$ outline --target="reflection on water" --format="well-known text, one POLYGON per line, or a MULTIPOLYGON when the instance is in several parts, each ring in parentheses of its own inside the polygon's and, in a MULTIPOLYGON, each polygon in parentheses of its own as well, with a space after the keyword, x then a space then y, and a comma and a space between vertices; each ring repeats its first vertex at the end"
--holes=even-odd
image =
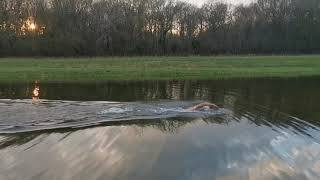
POLYGON ((34 103, 38 103, 40 98, 40 91, 39 82, 37 81, 35 81, 35 86, 32 93, 32 102, 34 103))
MULTIPOLYGON (((153 119, 137 119, 133 121, 120 121, 94 126, 71 129, 61 129, 0 135, 0 179, 131 179, 259 179, 320 179, 320 145, 319 112, 320 89, 319 78, 307 78, 305 79, 266 79, 211 81, 163 81, 131 82, 109 82, 90 84, 41 83, 41 95, 42 99, 61 100, 73 100, 68 103, 45 102, 35 105, 35 108, 45 108, 61 105, 61 109, 72 110, 72 102, 77 101, 83 105, 95 103, 86 101, 118 101, 141 105, 158 102, 156 107, 160 107, 158 99, 168 99, 159 101, 168 106, 172 103, 190 103, 202 100, 223 104, 229 113, 216 116, 178 116, 153 119)), ((0 98, 5 99, 28 99, 34 84, 0 84, 0 98)), ((103 114, 122 114, 124 109, 116 106, 99 108, 95 105, 86 107, 94 107, 94 111, 103 114)), ((18 100, 7 100, 6 104, 0 102, 0 109, 4 115, 9 101, 15 105, 18 100)), ((1 117, 0 126, 13 121, 4 121, 14 117, 7 113, 7 118, 1 117)), ((26 118, 17 118, 18 123, 25 122, 26 118)), ((30 102, 26 109, 33 108, 30 102)), ((59 110, 56 115, 64 115, 59 110)), ((35 109, 31 112, 37 113, 35 109)), ((73 115, 78 116, 74 111, 73 115)))

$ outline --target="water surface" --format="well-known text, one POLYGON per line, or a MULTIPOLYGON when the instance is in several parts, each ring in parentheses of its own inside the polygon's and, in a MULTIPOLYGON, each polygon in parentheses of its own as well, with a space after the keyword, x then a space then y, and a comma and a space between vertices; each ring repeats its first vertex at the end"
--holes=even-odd
POLYGON ((276 179, 320 179, 320 133, 319 129, 320 109, 320 89, 319 78, 314 78, 209 80, 205 81, 127 81, 123 82, 69 83, 56 82, 46 83, 39 82, 40 92, 40 101, 32 103, 31 98, 35 83, 0 83, 0 179, 132 179, 276 179), (187 112, 183 110, 204 100, 221 104, 224 108, 218 111, 200 112, 187 112))

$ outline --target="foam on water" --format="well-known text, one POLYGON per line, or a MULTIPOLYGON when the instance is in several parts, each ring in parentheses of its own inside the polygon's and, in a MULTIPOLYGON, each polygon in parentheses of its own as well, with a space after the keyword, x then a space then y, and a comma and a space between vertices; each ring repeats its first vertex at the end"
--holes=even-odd
POLYGON ((101 115, 105 114, 118 113, 116 114, 120 113, 124 113, 129 111, 133 111, 131 109, 125 108, 111 107, 111 108, 104 110, 98 113, 99 114, 103 114, 101 115))

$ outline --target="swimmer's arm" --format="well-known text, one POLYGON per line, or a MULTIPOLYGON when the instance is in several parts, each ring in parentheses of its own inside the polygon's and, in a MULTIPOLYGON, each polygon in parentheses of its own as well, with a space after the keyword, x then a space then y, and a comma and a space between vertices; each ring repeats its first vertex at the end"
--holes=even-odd
POLYGON ((206 103, 202 103, 198 105, 200 106, 197 108, 202 108, 206 106, 210 107, 212 109, 218 109, 220 108, 216 105, 212 103, 204 102, 206 103))
POLYGON ((210 107, 212 109, 218 109, 220 108, 216 105, 211 103, 205 102, 206 103, 202 103, 194 106, 187 109, 188 111, 192 111, 200 109, 206 106, 210 107))

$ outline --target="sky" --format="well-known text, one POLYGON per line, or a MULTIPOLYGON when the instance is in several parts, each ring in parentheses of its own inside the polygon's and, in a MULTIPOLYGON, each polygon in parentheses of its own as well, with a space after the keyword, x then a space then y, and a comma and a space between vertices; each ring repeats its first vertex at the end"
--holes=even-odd
MULTIPOLYGON (((220 0, 223 1, 233 4, 241 4, 241 3, 245 4, 253 1, 251 0, 220 0)), ((184 1, 192 3, 197 5, 201 5, 209 0, 184 0, 184 1)))

